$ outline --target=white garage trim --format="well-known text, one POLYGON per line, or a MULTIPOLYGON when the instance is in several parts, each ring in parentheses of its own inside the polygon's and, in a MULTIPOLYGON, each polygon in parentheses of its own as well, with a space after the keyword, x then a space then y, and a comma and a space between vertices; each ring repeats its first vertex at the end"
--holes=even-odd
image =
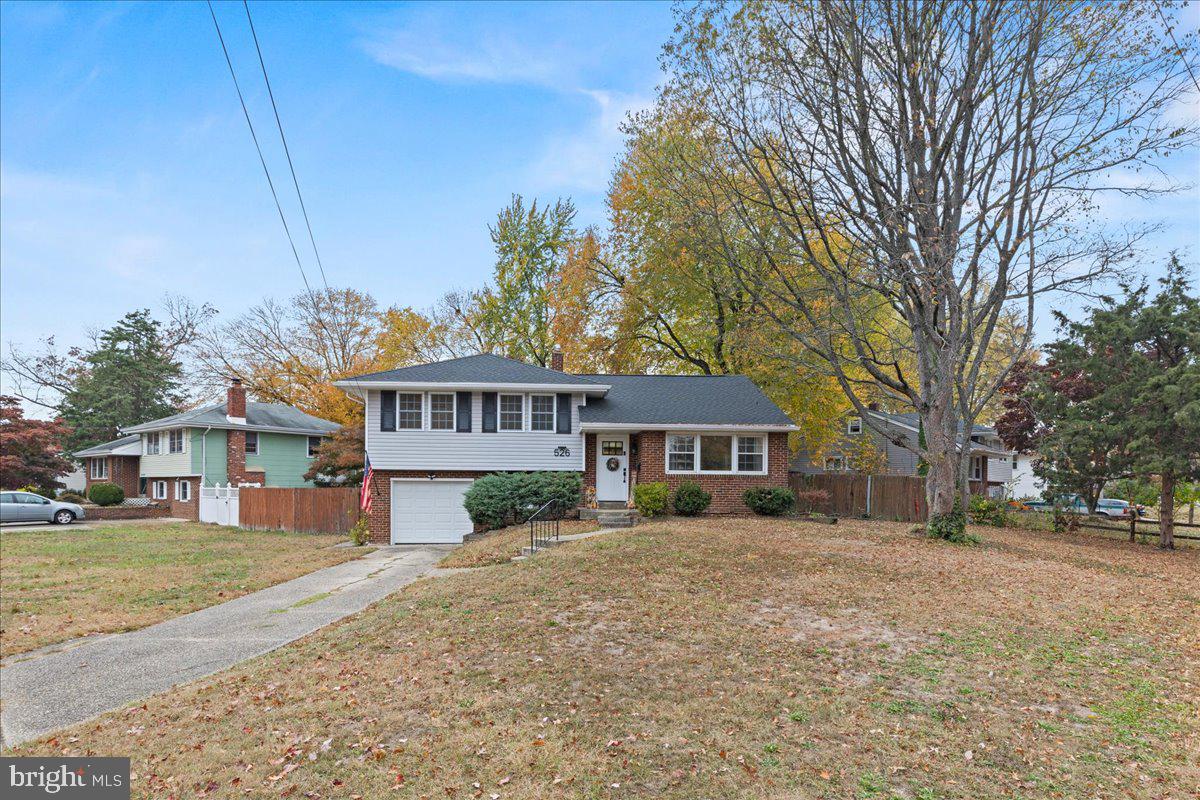
POLYGON ((461 543, 464 535, 472 531, 472 523, 462 503, 462 496, 472 483, 474 479, 454 478, 392 478, 390 497, 390 542, 397 544, 461 543))

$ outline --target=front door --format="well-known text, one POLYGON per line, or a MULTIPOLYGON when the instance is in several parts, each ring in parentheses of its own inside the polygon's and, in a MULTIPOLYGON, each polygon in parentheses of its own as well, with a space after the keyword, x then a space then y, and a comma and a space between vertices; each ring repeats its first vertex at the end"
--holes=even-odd
POLYGON ((615 435, 597 434, 596 495, 598 501, 615 501, 626 502, 628 498, 628 447, 629 439, 628 435, 615 435))

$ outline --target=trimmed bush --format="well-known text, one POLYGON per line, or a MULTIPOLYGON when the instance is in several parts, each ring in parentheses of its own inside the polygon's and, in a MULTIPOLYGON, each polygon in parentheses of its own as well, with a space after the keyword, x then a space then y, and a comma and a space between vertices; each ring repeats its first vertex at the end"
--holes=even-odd
POLYGON ((75 492, 65 491, 58 495, 57 499, 62 502, 74 503, 78 504, 86 501, 85 497, 75 492))
POLYGON ((121 487, 112 483, 99 483, 91 486, 88 490, 88 498, 94 503, 99 506, 109 506, 121 503, 125 498, 125 493, 121 487))
POLYGON ((703 512, 709 507, 712 498, 711 494, 703 490, 697 483, 688 481, 681 484, 676 491, 673 502, 675 513, 685 516, 694 516, 703 512))
POLYGON ((369 541, 370 533, 369 535, 368 519, 367 515, 361 515, 349 532, 351 543, 355 546, 365 546, 369 541))
POLYGON ((464 506, 473 522, 493 529, 525 521, 544 504, 552 500, 560 501, 564 509, 578 505, 580 501, 582 479, 579 473, 563 472, 505 473, 490 474, 475 480, 464 496, 464 506))
POLYGON ((812 513, 827 508, 830 498, 828 491, 821 489, 815 489, 813 490, 807 490, 795 493, 795 500, 797 510, 802 513, 812 513))
POLYGON ((1005 527, 1007 523, 1007 516, 1004 503, 981 495, 972 495, 968 505, 968 517, 971 523, 979 525, 987 525, 997 527, 1005 527))
POLYGON ((647 518, 663 514, 667 508, 669 497, 669 486, 664 482, 638 483, 634 488, 634 504, 641 515, 647 518))
POLYGON ((790 489, 783 487, 756 487, 746 491, 743 496, 743 500, 748 507, 757 514, 769 516, 779 516, 787 513, 792 510, 796 502, 796 497, 790 489))

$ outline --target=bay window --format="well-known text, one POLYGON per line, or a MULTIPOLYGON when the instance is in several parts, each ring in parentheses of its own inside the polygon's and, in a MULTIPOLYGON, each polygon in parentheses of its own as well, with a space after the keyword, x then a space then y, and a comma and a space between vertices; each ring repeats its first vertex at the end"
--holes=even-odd
POLYGON ((743 473, 762 474, 766 472, 766 435, 694 434, 669 434, 667 438, 667 473, 743 473))

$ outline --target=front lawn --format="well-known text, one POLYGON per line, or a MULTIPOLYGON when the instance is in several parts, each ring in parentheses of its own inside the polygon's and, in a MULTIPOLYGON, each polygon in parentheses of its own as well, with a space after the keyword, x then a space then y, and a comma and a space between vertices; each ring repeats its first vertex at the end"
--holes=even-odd
POLYGON ((344 536, 251 531, 190 523, 173 523, 157 525, 113 525, 89 529, 56 526, 33 530, 4 530, 0 537, 0 652, 7 656, 89 634, 131 630, 227 600, 360 555, 361 551, 328 548, 344 536))
MULTIPOLYGON (((530 529, 528 524, 521 524, 489 532, 484 536, 455 549, 440 562, 438 566, 452 568, 486 566, 508 562, 520 554, 523 547, 528 547, 530 543, 530 529)), ((599 523, 593 520, 568 520, 560 520, 559 536, 582 533, 599 529, 599 523)))
POLYGON ((982 528, 983 546, 953 546, 912 535, 908 524, 844 522, 836 526, 756 519, 659 521, 556 548, 532 558, 419 582, 361 613, 250 663, 17 749, 19 754, 131 755, 134 797, 721 798, 1185 798, 1196 787, 1200 666, 1200 560, 1195 552, 1169 552, 1087 537, 982 528))

